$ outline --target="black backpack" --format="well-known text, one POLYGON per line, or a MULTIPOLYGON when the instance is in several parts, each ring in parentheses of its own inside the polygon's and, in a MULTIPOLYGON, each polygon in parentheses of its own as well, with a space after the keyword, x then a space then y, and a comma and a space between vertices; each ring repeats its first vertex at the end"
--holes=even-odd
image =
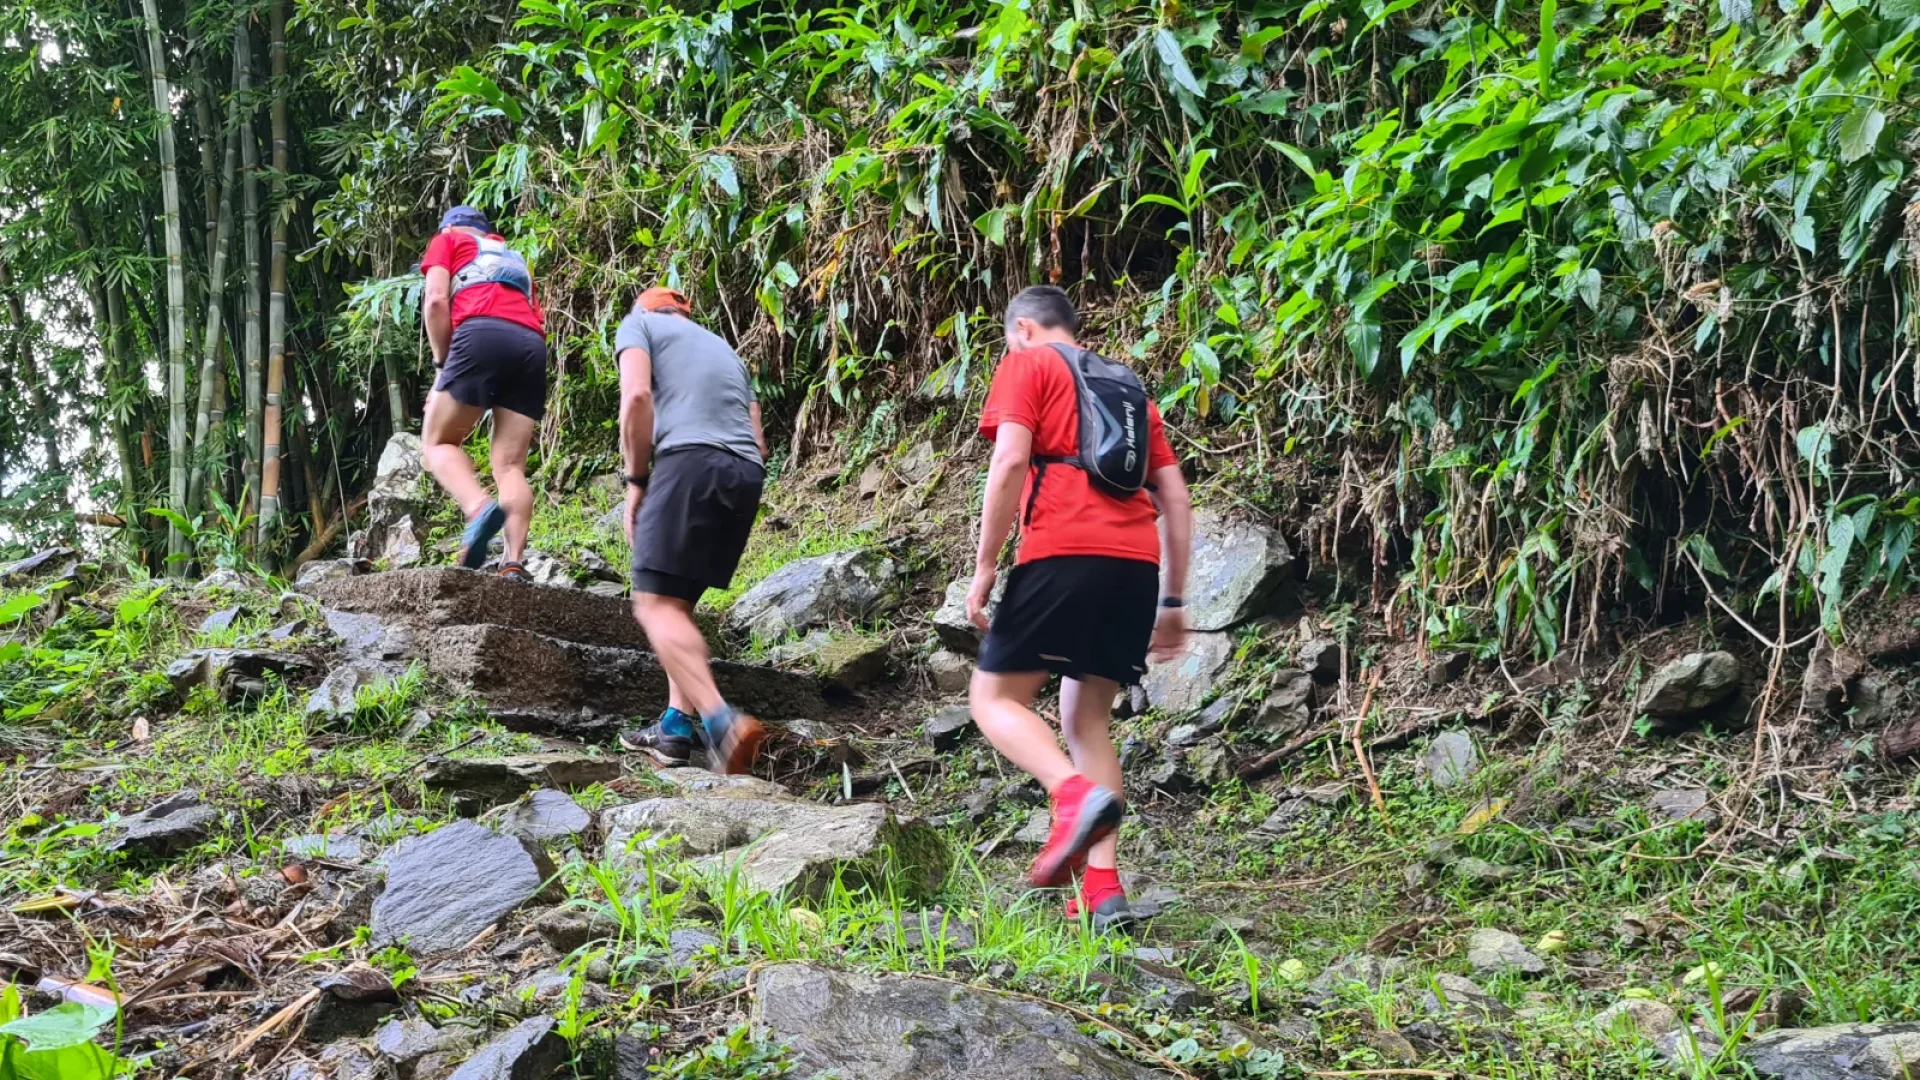
POLYGON ((1144 387, 1131 369, 1084 348, 1052 343, 1073 374, 1078 406, 1078 453, 1071 456, 1034 456, 1036 474, 1024 516, 1029 523, 1048 464, 1063 464, 1084 470, 1094 488, 1121 500, 1147 487, 1149 466, 1149 403, 1144 387))

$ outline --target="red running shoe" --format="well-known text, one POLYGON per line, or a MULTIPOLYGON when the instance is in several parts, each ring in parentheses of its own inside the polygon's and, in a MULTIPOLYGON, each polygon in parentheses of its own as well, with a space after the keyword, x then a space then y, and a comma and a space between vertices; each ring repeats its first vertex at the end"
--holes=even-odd
POLYGON ((1029 871, 1029 881, 1038 888, 1057 887, 1067 882, 1077 865, 1083 865, 1088 849, 1115 831, 1123 814, 1121 802, 1115 793, 1076 773, 1062 783, 1052 795, 1052 827, 1049 837, 1029 871))

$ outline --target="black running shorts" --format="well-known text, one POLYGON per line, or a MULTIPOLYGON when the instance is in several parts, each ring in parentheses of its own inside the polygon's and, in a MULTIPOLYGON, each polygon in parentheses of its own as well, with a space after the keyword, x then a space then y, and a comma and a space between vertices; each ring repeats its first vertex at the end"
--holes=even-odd
POLYGON ((672 450, 654 459, 650 482, 636 519, 631 567, 634 591, 697 601, 707 588, 727 588, 744 552, 760 505, 765 475, 762 465, 727 450, 702 445, 672 450))
POLYGON ((982 647, 978 669, 988 673, 1011 674, 1047 671, 1069 678, 1102 677, 1125 686, 1135 684, 1144 673, 1158 608, 1159 570, 1155 563, 1104 556, 1055 556, 1020 565, 1013 570, 982 647))
POLYGON ((446 361, 434 386, 465 406, 483 409, 499 408, 539 420, 544 416, 547 383, 548 353, 544 337, 535 330, 511 321, 481 316, 465 318, 454 331, 446 361))

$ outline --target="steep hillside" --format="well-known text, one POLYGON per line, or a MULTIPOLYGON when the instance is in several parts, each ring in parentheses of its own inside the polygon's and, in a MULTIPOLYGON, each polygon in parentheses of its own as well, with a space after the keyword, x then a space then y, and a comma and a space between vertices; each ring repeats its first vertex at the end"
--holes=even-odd
MULTIPOLYGON (((1099 935, 1020 882, 1043 801, 956 713, 969 635, 938 609, 979 458, 930 430, 870 471, 787 477, 777 488, 739 589, 712 611, 725 685, 783 724, 757 779, 724 781, 613 752, 610 726, 661 707, 659 673, 601 580, 607 488, 588 484, 541 507, 541 587, 441 568, 449 546, 429 536, 418 568, 316 562, 295 590, 233 572, 174 587, 61 555, 6 576, 7 749, 4 968, 33 1016, 72 1012, 103 1052, 190 1077, 773 1076, 1111 1076, 1266 1077, 1376 1075, 1894 1077, 1920 1022, 1912 965, 1920 894, 1911 687, 1917 613, 1888 609, 1874 647, 1812 671, 1769 666, 1734 624, 1700 620, 1621 634, 1613 646, 1537 667, 1421 645, 1357 607, 1368 586, 1253 522, 1207 510, 1198 571, 1210 584, 1188 655, 1155 671, 1119 729, 1134 812, 1123 829, 1122 865, 1149 922, 1125 935, 1099 935), (886 589, 847 588, 850 557, 886 589)), ((398 475, 385 485, 431 515, 436 499, 398 475)))

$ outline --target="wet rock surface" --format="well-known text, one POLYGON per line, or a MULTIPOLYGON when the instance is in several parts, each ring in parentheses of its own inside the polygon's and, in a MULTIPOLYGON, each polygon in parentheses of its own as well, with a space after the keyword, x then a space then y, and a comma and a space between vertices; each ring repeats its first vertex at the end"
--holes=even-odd
POLYGON ((1081 1033, 1073 1018, 1033 1003, 943 981, 911 977, 862 975, 796 963, 763 968, 753 977, 751 1022, 758 1036, 784 1041, 797 1052, 801 1076, 839 1069, 838 1075, 873 1080, 919 1080, 966 1077, 975 1080, 1067 1080, 1071 1078, 1147 1078, 1157 1073, 1128 1061, 1081 1033))
POLYGON ((433 832, 403 841, 388 854, 386 885, 371 909, 374 946, 403 943, 417 956, 459 948, 521 906, 548 893, 555 867, 539 848, 515 837, 503 836, 470 821, 457 821, 433 832))

